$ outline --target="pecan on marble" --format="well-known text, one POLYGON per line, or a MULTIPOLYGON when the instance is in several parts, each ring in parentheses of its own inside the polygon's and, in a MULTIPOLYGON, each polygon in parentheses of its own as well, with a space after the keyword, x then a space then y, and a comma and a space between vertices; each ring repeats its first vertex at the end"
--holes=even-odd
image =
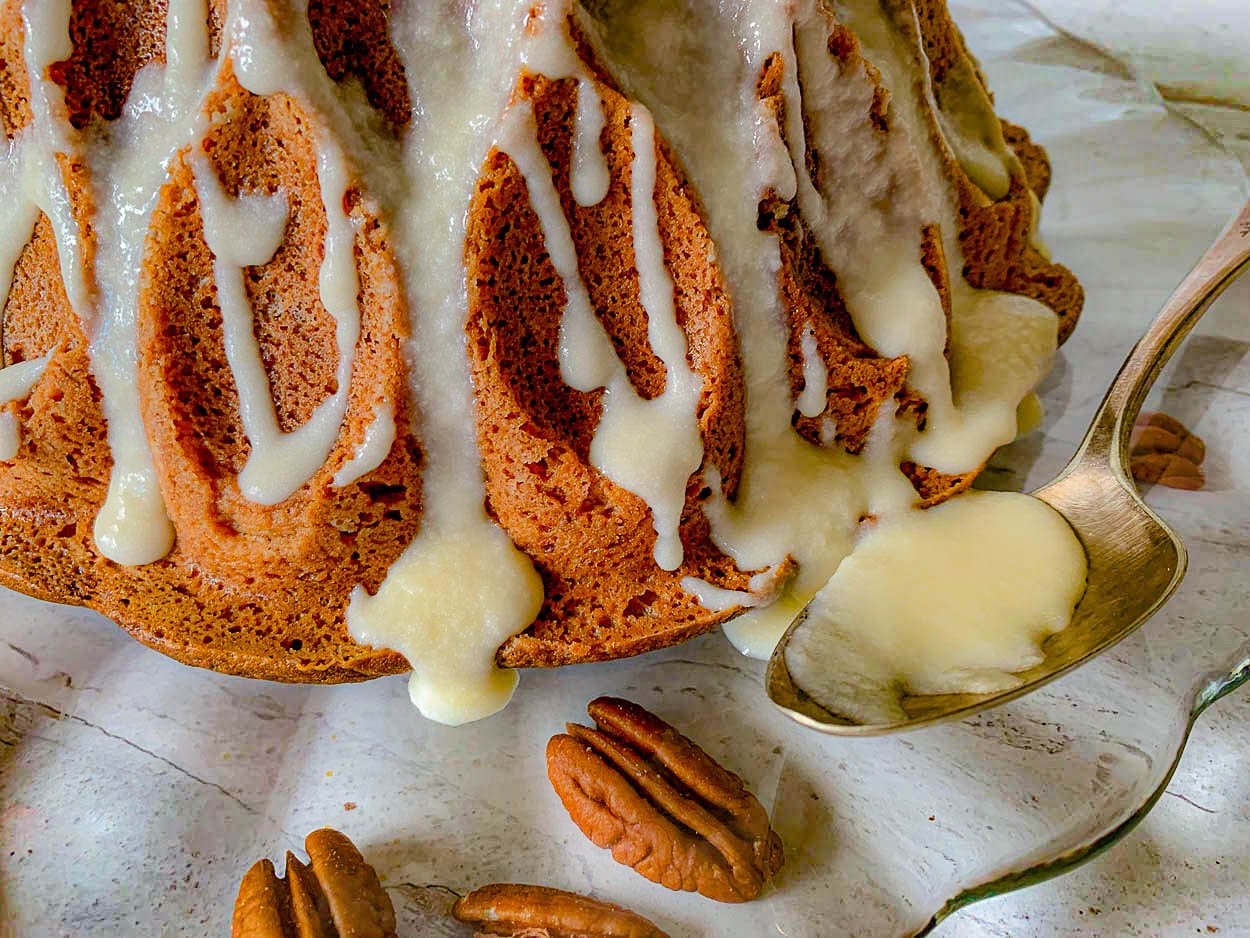
POLYGON ((1140 483, 1157 484, 1179 489, 1194 490, 1201 489, 1205 481, 1201 466, 1205 458, 1205 443, 1178 420, 1165 413, 1155 412, 1141 415, 1135 424, 1130 441, 1130 468, 1133 478, 1140 483))
POLYGON ((597 727, 568 724, 568 733, 552 737, 547 748, 548 775, 565 808, 582 832, 599 847, 610 849, 614 859, 669 889, 696 891, 719 902, 740 902, 756 898, 783 863, 783 847, 761 803, 746 789, 740 777, 728 771, 671 726, 638 705, 622 699, 603 697, 592 702, 587 709, 597 727))
POLYGON ((304 845, 311 861, 306 866, 289 851, 286 856, 286 874, 281 880, 276 877, 274 865, 267 858, 259 861, 244 875, 236 901, 232 921, 231 938, 396 938, 396 921, 393 907, 376 874, 350 840, 340 832, 326 828, 309 833, 304 845))
POLYGON ((666 934, 649 921, 622 907, 576 894, 541 886, 514 884, 492 884, 473 891, 456 902, 451 913, 458 920, 474 927, 478 936, 507 936, 511 938, 669 938, 666 934))

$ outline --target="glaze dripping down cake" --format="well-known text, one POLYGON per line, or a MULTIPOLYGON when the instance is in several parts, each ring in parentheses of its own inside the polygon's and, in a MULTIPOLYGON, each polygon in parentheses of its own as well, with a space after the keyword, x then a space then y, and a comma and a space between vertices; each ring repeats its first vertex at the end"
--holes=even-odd
POLYGON ((1083 294, 1068 270, 1050 261, 1035 228, 1050 169, 1026 133, 996 117, 984 80, 941 0, 391 0, 5 0, 0 31, 0 109, 7 141, 0 165, 0 293, 4 298, 0 431, 0 583, 36 596, 97 608, 151 647, 192 665, 282 681, 339 682, 413 670, 412 697, 427 715, 454 723, 493 712, 509 698, 516 668, 619 658, 677 643, 723 624, 744 651, 765 655, 795 613, 832 575, 863 518, 935 504, 967 488, 992 451, 1017 434, 1017 413, 1076 321, 1083 294))

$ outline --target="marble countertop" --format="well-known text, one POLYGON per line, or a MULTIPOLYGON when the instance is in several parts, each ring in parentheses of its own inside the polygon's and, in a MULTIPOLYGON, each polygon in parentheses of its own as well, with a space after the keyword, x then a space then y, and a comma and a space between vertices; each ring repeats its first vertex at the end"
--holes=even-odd
POLYGON ((1198 935, 1244 938, 1250 934, 1250 748, 1247 744, 1250 725, 1250 695, 1243 690, 1216 705, 1202 717, 1178 769, 1161 801, 1132 834, 1094 861, 1055 880, 966 908, 950 918, 934 933, 939 938, 1027 938, 1031 936, 1068 936, 1086 938, 1175 938, 1198 935))
MULTIPOLYGON (((1102 856, 1058 879, 966 908, 938 927, 939 938, 1002 938, 1033 935, 1102 936, 1250 936, 1250 695, 1244 688, 1203 715, 1164 797, 1136 830, 1102 856)), ((1250 170, 1250 11, 1243 0, 1209 0, 1179 4, 1165 0, 1036 0, 1025 5, 1062 32, 1106 55, 1108 65, 1122 67, 1153 86, 1168 107, 1201 125, 1250 170)), ((1209 315, 1250 320, 1250 281, 1242 278, 1209 315)))

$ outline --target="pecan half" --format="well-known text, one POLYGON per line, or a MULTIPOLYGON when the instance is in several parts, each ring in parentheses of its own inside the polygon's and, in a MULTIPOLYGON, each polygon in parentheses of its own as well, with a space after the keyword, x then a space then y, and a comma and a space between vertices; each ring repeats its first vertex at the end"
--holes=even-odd
POLYGON ((514 884, 492 884, 473 891, 455 903, 451 914, 458 920, 476 928, 478 936, 507 936, 511 938, 669 938, 666 934, 649 921, 622 907, 576 894, 541 886, 514 884))
POLYGON ((1163 412, 1141 414, 1135 425, 1130 442, 1130 468, 1133 478, 1141 483, 1159 484, 1178 489, 1195 490, 1202 488, 1205 481, 1201 465, 1205 458, 1205 445, 1199 437, 1191 432, 1178 420, 1163 412))
POLYGON ((311 862, 306 866, 289 851, 286 856, 286 876, 278 880, 271 860, 261 859, 244 875, 234 907, 231 938, 396 938, 396 922, 393 907, 373 868, 367 864, 350 839, 338 831, 326 828, 309 834, 304 844, 311 862))
POLYGON ((577 827, 596 845, 611 850, 613 858, 651 880, 674 890, 696 891, 716 901, 739 902, 756 898, 784 861, 782 845, 759 801, 746 789, 739 777, 728 771, 671 726, 638 705, 622 699, 603 697, 592 702, 587 709, 598 728, 568 724, 568 735, 553 736, 547 747, 548 776, 577 827))

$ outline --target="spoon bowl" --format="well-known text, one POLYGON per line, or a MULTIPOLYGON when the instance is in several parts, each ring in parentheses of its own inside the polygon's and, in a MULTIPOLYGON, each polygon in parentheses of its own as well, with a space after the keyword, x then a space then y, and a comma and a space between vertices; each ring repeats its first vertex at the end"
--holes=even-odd
MULTIPOLYGON (((811 695, 795 682, 785 660, 790 641, 807 620, 807 609, 796 618, 770 657, 766 674, 766 693, 788 716, 808 727, 830 735, 877 735, 960 718, 1020 697, 1085 662, 1132 633, 1166 602, 1184 577, 1188 557, 1181 539, 1141 499, 1127 469, 1130 434, 1145 396, 1170 357, 1213 301, 1250 263, 1250 206, 1248 202, 1180 285, 1126 360, 1108 391, 1074 457, 1056 479, 1032 493, 1064 516, 1083 546, 1088 562, 1087 585, 1067 627, 1043 642, 1044 661, 1018 674, 1022 683, 1006 691, 979 694, 905 695, 897 701, 906 718, 881 723, 862 721, 811 695)), ((854 673, 854 662, 847 662, 848 673, 854 673)))

